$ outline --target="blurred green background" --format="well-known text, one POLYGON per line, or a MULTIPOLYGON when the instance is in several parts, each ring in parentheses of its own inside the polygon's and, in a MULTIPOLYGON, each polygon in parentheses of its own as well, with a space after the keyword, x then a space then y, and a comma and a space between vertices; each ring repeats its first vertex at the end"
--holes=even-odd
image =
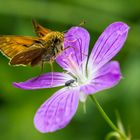
MULTIPOLYGON (((91 36, 90 49, 92 48, 94 43, 105 27, 106 27, 111 23, 117 21, 122 21, 127 23, 131 28, 126 42, 123 49, 121 51, 114 59, 119 61, 121 65, 123 76, 124 77, 116 87, 96 94, 96 96, 106 112, 115 123, 116 121, 115 111, 118 110, 120 114, 126 130, 131 132, 133 138, 140 138, 140 1, 138 0, 73 0, 69 1, 65 0, 5 0, 0 2, 0 34, 5 35, 11 34, 18 35, 35 36, 31 20, 35 19, 46 27, 55 30, 63 31, 68 29, 72 26, 78 25, 83 20, 87 21, 84 26, 89 32, 91 36)), ((19 89, 17 89, 12 86, 12 82, 17 81, 23 81, 39 74, 40 72, 40 67, 13 67, 8 65, 8 60, 0 53, 0 140, 66 140, 103 140, 107 133, 111 131, 111 129, 103 119, 90 99, 87 100, 87 114, 84 113, 81 103, 76 114, 69 125, 65 128, 54 133, 44 134, 39 133, 34 127, 33 122, 33 118, 36 111, 42 103, 56 91, 58 90, 57 88, 32 91, 26 91, 19 89)), ((46 63, 45 72, 50 71, 50 65, 46 63)), ((57 64, 54 64, 55 70, 61 70, 57 64)))

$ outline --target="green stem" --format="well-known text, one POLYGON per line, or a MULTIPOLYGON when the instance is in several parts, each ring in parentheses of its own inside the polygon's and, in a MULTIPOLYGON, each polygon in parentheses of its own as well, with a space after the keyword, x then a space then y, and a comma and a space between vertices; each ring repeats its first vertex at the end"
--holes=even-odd
POLYGON ((118 132, 118 135, 119 133, 121 137, 125 140, 128 138, 116 127, 116 126, 110 119, 104 111, 102 107, 101 107, 99 103, 95 97, 95 96, 90 95, 90 96, 92 100, 95 104, 98 110, 101 114, 102 116, 108 124, 114 131, 118 132))

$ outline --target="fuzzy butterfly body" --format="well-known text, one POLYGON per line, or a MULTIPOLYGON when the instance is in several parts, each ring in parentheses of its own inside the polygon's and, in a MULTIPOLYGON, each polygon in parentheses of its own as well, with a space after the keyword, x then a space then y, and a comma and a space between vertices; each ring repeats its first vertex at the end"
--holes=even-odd
POLYGON ((34 66, 40 63, 40 62, 44 63, 45 62, 52 62, 55 60, 56 56, 60 54, 64 49, 63 45, 64 41, 64 33, 56 31, 52 31, 48 29, 43 27, 34 21, 33 22, 34 28, 36 33, 38 37, 19 36, 10 35, 6 35, 0 36, 0 50, 6 57, 10 59, 10 65, 29 65, 34 66))

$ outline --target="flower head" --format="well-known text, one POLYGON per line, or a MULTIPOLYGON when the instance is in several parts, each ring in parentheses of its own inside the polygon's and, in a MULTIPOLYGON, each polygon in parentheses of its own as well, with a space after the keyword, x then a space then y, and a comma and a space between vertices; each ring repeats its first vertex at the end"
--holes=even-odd
POLYGON ((35 127, 42 133, 52 132, 62 128, 66 126, 70 121, 74 115, 77 109, 79 101, 85 102, 86 98, 89 94, 93 94, 97 92, 115 86, 119 82, 121 78, 121 74, 119 64, 117 61, 110 61, 121 49, 127 37, 128 32, 129 28, 125 23, 121 22, 115 22, 107 27, 101 35, 95 44, 88 59, 88 52, 90 36, 86 30, 80 27, 72 27, 65 35, 66 40, 69 40, 64 42, 64 47, 72 46, 67 49, 57 58, 57 62, 66 72, 61 73, 57 72, 43 74, 37 78, 33 78, 24 82, 16 83, 12 84, 16 87, 28 90, 45 88, 49 88, 61 86, 65 86, 58 91, 52 96, 40 107, 36 113, 34 120, 35 127))

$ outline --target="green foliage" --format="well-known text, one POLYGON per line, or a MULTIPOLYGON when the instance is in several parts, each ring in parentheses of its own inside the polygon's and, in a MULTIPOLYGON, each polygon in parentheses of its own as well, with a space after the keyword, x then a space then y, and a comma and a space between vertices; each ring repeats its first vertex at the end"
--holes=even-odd
MULTIPOLYGON (((139 129, 140 131, 140 123, 139 119, 140 113, 140 70, 140 20, 139 16, 140 10, 140 4, 139 0, 86 0, 39 0, 5 0, 0 2, 0 35, 9 34, 33 36, 34 34, 31 19, 35 19, 48 28, 61 31, 67 30, 72 26, 78 25, 83 19, 87 21, 84 27, 88 30, 91 36, 91 42, 90 46, 92 47, 95 41, 106 26, 115 21, 125 21, 130 27, 130 32, 126 43, 123 49, 115 59, 120 61, 122 69, 123 78, 118 86, 103 92, 96 94, 97 97, 106 112, 114 122, 116 121, 115 112, 116 108, 120 113, 121 118, 126 129, 131 132, 132 137, 136 138, 140 136, 139 129)), ((48 89, 33 91, 25 91, 12 87, 12 82, 17 81, 23 81, 39 74, 41 69, 38 67, 33 68, 29 67, 12 67, 8 65, 8 60, 0 53, 0 140, 50 140, 61 140, 65 139, 70 140, 103 140, 108 132, 112 131, 103 120, 95 107, 90 100, 87 100, 87 113, 84 115, 82 105, 79 106, 78 111, 72 121, 66 128, 54 133, 46 134, 41 134, 34 128, 33 119, 35 113, 37 109, 50 95, 54 93, 57 89, 48 89)), ((47 63, 45 71, 50 71, 50 67, 47 63)), ((55 70, 61 70, 58 65, 55 64, 55 70)))

